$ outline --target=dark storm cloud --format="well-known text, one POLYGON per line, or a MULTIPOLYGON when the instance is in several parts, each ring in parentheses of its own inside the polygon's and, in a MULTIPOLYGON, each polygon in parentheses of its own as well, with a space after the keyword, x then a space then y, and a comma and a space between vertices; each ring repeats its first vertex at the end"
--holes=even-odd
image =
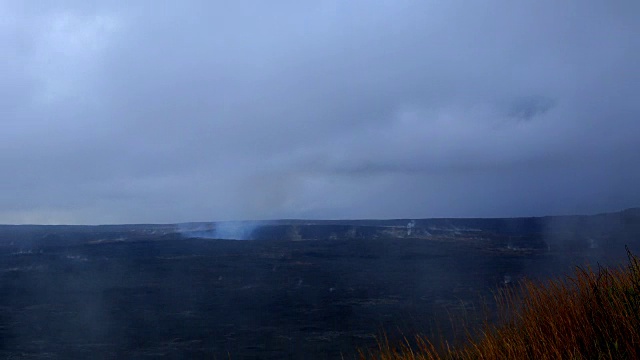
POLYGON ((220 2, 188 1, 171 3, 110 1, 106 2, 65 1, 3 4, 0 25, 0 107, 3 116, 0 137, 0 162, 3 168, 0 222, 168 222, 197 220, 296 217, 352 217, 506 216, 605 211, 640 205, 638 156, 640 60, 639 5, 633 1, 604 2, 508 1, 472 2, 399 1, 391 2, 220 2))
POLYGON ((518 99, 513 102, 510 109, 509 114, 510 115, 517 119, 530 120, 551 110, 555 105, 555 101, 552 99, 534 96, 531 96, 518 99))

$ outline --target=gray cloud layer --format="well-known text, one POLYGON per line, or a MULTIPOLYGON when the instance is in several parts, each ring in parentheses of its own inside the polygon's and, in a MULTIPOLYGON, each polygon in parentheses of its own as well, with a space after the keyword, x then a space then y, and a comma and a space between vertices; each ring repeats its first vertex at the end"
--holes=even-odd
POLYGON ((636 1, 398 1, 235 1, 185 1, 163 4, 153 1, 70 1, 0 2, 0 122, 0 166, 0 223, 94 223, 169 222, 223 219, 413 217, 450 216, 510 216, 599 212, 640 205, 640 100, 640 22, 640 4, 636 1))

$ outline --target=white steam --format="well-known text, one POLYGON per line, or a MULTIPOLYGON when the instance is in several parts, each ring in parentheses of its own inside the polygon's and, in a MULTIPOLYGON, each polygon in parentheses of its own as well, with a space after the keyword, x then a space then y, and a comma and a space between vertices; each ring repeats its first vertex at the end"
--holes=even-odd
POLYGON ((224 221, 226 222, 204 223, 198 223, 182 224, 178 225, 178 232, 185 237, 192 238, 218 239, 231 240, 251 240, 255 238, 254 233, 258 228, 264 225, 263 222, 257 221, 224 221))

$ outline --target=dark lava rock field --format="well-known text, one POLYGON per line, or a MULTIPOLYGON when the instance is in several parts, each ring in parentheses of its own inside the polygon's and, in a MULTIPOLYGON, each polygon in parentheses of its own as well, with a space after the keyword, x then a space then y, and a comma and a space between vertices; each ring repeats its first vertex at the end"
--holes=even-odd
POLYGON ((463 321, 473 328, 492 313, 492 291, 515 283, 523 277, 541 279, 570 273, 576 265, 622 263, 626 259, 625 244, 636 254, 640 253, 640 210, 634 209, 602 215, 506 219, 422 219, 335 221, 284 220, 254 223, 195 223, 172 225, 50 226, 0 226, 0 357, 44 359, 97 358, 312 359, 354 358, 358 350, 376 346, 376 337, 384 332, 393 339, 418 333, 454 340, 464 335, 463 321), (218 239, 225 233, 244 240, 218 239))

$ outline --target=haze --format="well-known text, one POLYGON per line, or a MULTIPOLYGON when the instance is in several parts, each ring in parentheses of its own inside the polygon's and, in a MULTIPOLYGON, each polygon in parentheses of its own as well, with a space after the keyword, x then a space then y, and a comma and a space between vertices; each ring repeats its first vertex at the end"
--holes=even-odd
POLYGON ((640 100, 640 1, 373 1, 178 1, 0 1, 0 186, 0 223, 127 223, 292 218, 395 218, 520 216, 606 212, 640 205, 640 100))

